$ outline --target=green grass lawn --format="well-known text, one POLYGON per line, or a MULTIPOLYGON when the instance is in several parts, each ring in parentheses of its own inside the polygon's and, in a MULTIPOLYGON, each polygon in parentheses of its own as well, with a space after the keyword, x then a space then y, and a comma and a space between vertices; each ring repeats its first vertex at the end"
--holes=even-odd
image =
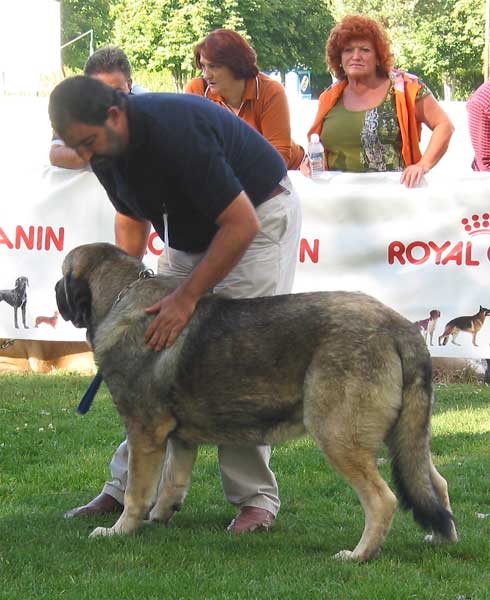
MULTIPOLYGON (((363 512, 354 493, 325 463, 322 455, 308 437, 274 449, 272 464, 281 488, 282 509, 273 533, 234 538, 224 531, 235 511, 223 498, 214 448, 202 448, 194 470, 193 484, 185 506, 168 528, 146 524, 138 535, 128 538, 88 540, 88 534, 97 525, 111 526, 115 517, 63 520, 63 512, 94 497, 109 474, 108 465, 114 449, 123 438, 123 428, 105 387, 99 392, 92 410, 82 418, 74 412, 90 378, 68 375, 40 376, 0 376, 0 596, 1 600, 56 599, 124 600, 272 598, 354 600, 414 599, 447 600, 490 600, 490 389, 475 385, 436 386, 436 412, 433 421, 433 453, 436 466, 447 480, 461 540, 457 545, 434 547, 424 542, 424 534, 407 513, 397 512, 390 535, 379 557, 367 564, 340 563, 331 558, 338 550, 355 547, 363 529, 363 512)), ((381 466, 384 477, 390 479, 389 465, 381 466)))

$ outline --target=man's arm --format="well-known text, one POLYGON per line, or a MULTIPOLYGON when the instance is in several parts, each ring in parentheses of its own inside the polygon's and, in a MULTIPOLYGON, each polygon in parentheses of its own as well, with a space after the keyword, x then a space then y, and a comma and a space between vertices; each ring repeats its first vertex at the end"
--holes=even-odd
POLYGON ((156 314, 145 334, 145 340, 150 347, 158 351, 172 346, 178 336, 190 320, 200 298, 225 277, 239 261, 259 230, 260 224, 255 210, 246 193, 242 191, 220 215, 217 220, 218 229, 205 255, 192 272, 174 292, 146 309, 147 314, 156 314))
POLYGON ((125 251, 130 255, 142 259, 144 255, 147 246, 150 229, 151 227, 149 222, 144 220, 139 220, 116 211, 115 220, 115 237, 116 245, 125 251))

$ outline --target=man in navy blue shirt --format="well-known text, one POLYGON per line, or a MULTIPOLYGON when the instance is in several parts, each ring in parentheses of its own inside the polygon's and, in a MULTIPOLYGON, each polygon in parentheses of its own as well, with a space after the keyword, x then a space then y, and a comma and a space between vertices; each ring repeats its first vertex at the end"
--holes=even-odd
MULTIPOLYGON (((193 95, 155 94, 128 97, 96 80, 82 76, 64 80, 51 94, 49 109, 52 124, 66 144, 88 160, 116 209, 116 243, 130 254, 141 258, 145 252, 151 223, 165 242, 165 252, 159 264, 159 272, 181 278, 181 284, 173 293, 145 310, 155 316, 145 334, 146 344, 157 351, 170 347, 190 320, 200 298, 211 289, 235 298, 270 295, 291 292, 297 256, 301 219, 298 197, 291 186, 282 157, 264 138, 242 120, 208 100, 193 95)), ((268 466, 270 447, 238 448, 226 446, 219 449, 220 468, 226 497, 241 510, 229 529, 235 533, 269 528, 273 523, 280 504, 274 475, 268 466)), ((178 478, 176 464, 193 459, 193 451, 172 441, 167 446, 164 474, 171 482, 178 478)))

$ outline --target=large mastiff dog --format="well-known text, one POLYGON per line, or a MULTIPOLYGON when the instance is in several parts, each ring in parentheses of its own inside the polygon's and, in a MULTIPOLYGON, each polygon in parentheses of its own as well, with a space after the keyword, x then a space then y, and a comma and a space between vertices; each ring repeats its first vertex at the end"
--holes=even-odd
POLYGON ((412 510, 417 523, 449 541, 457 541, 446 482, 433 465, 430 452, 431 384, 431 362, 423 339, 416 326, 376 300, 360 293, 325 292, 236 300, 210 295, 202 299, 191 321, 173 347, 158 353, 146 347, 142 338, 151 318, 143 310, 176 287, 175 282, 162 276, 146 278, 139 276, 144 264, 108 243, 79 246, 69 253, 63 263, 63 277, 55 286, 60 315, 86 330, 101 373, 126 424, 129 448, 129 475, 124 511, 112 528, 96 528, 91 536, 134 533, 149 512, 150 520, 168 522, 184 501, 199 443, 223 444, 273 444, 309 433, 338 472, 343 475, 357 493, 365 512, 365 529, 354 551, 343 550, 337 556, 365 561, 376 553, 388 532, 396 507, 396 498, 378 472, 376 456, 385 441, 392 457, 394 477, 403 505, 412 510), (183 464, 168 464, 159 487, 167 437, 175 435, 190 446, 183 464))

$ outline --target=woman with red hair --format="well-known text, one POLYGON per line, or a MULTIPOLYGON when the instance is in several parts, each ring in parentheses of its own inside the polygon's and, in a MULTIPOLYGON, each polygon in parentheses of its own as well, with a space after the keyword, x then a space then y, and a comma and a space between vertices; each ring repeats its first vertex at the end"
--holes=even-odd
POLYGON ((255 51, 241 35, 229 29, 217 29, 209 34, 204 40, 197 45, 194 51, 196 65, 202 72, 202 77, 192 79, 186 87, 185 92, 204 96, 218 103, 243 119, 265 137, 283 157, 288 169, 297 169, 304 156, 304 150, 291 139, 290 118, 287 99, 283 86, 278 82, 260 72, 257 66, 255 51))
MULTIPOLYGON (((418 185, 424 175, 439 161, 446 151, 454 129, 451 122, 430 91, 418 77, 393 68, 393 56, 386 31, 376 20, 360 15, 350 15, 345 17, 332 29, 326 45, 326 61, 337 81, 320 96, 317 115, 308 135, 318 133, 325 148, 326 168, 330 170, 359 172, 402 171, 401 182, 410 187, 418 185), (422 122, 433 131, 426 150, 422 155, 419 146, 422 122)), ((304 173, 309 174, 309 166, 306 160, 304 173)))

